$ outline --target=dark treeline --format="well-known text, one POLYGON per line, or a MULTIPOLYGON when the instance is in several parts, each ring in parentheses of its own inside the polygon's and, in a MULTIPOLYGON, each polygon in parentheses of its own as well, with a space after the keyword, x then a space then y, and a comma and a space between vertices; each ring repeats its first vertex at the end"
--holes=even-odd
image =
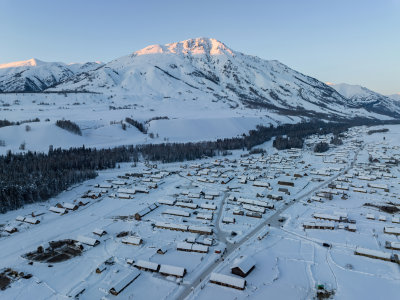
POLYGON ((95 177, 96 171, 115 167, 117 163, 124 162, 137 161, 141 158, 148 161, 177 162, 227 154, 228 150, 243 149, 251 150, 255 146, 270 140, 273 136, 286 136, 287 138, 304 140, 305 137, 311 134, 324 134, 333 133, 337 135, 351 127, 365 124, 374 125, 388 124, 393 122, 374 121, 365 119, 336 123, 326 123, 319 121, 274 127, 259 126, 247 134, 240 137, 221 139, 214 141, 191 143, 176 143, 150 144, 134 146, 125 146, 108 149, 72 148, 68 150, 49 150, 48 154, 38 153, 15 154, 9 153, 5 156, 0 156, 0 212, 5 212, 9 210, 18 208, 25 204, 46 200, 53 197, 73 184, 95 177))
POLYGON ((7 119, 1 120, 0 121, 0 128, 3 127, 16 125, 20 125, 25 123, 40 122, 40 119, 38 118, 34 118, 36 119, 32 119, 20 121, 15 122, 6 120, 7 119))
POLYGON ((75 123, 69 120, 57 120, 56 122, 56 126, 57 126, 72 133, 76 134, 81 136, 82 134, 80 127, 75 123))
POLYGON ((125 121, 129 124, 135 127, 141 132, 145 134, 147 133, 146 126, 145 128, 144 124, 131 118, 127 117, 126 117, 125 121))
POLYGON ((83 147, 66 150, 57 149, 52 150, 47 154, 29 152, 26 154, 13 154, 9 153, 5 156, 0 156, 0 212, 4 213, 9 210, 21 207, 22 205, 46 200, 56 195, 73 184, 97 177, 96 170, 100 170, 115 167, 117 162, 133 161, 137 161, 138 157, 137 150, 133 147, 121 147, 110 149, 88 149, 83 147))
POLYGON ((387 132, 390 130, 386 128, 381 128, 383 129, 372 130, 368 131, 368 135, 371 135, 375 133, 382 133, 387 132))
POLYGON ((321 153, 325 152, 329 150, 329 144, 325 142, 321 142, 317 143, 314 147, 313 151, 317 153, 321 153))
POLYGON ((335 135, 335 136, 331 138, 330 143, 330 144, 338 146, 343 144, 343 143, 342 139, 338 136, 340 135, 335 135))
POLYGON ((287 137, 277 136, 273 142, 273 147, 274 147, 279 150, 281 150, 293 148, 302 148, 304 143, 304 139, 300 137, 287 137))

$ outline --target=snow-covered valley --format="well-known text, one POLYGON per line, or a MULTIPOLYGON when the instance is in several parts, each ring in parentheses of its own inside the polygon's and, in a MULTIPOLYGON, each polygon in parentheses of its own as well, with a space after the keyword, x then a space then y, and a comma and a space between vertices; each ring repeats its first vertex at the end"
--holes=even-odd
POLYGON ((0 162, 4 167, 0 183, 1 210, 0 219, 0 299, 133 299, 361 299, 396 298, 400 285, 399 263, 400 205, 399 169, 400 153, 400 125, 350 127, 352 120, 371 125, 375 121, 397 121, 400 115, 400 102, 362 87, 343 84, 329 85, 294 70, 276 60, 265 60, 235 51, 215 39, 197 38, 164 45, 153 45, 106 63, 69 64, 46 62, 35 59, 0 65, 0 162), (261 127, 271 130, 285 124, 297 124, 281 136, 281 143, 293 140, 301 141, 301 148, 279 147, 267 135, 250 140, 252 131, 261 127), (169 152, 181 149, 202 159, 187 161, 188 155, 160 162, 144 152, 164 142, 169 152), (208 143, 185 149, 171 146, 191 142, 221 141, 226 138, 238 138, 214 152, 207 152, 208 143), (133 146, 130 153, 114 151, 117 146, 133 146), (58 148, 70 149, 71 156, 63 156, 58 148), (97 153, 95 149, 109 150, 107 157, 97 153), (325 146, 330 149, 319 154, 316 146, 325 146), (251 142, 261 137, 264 143, 254 146, 251 142), (347 131, 334 126, 345 123, 347 131), (5 168, 15 162, 16 170, 5 168), (66 162, 53 163, 66 157, 66 162), (305 134, 311 130, 320 134, 305 134), (141 152, 137 148, 149 146, 141 152))
MULTIPOLYGON (((269 141, 261 146, 267 154, 248 155, 247 151, 234 151, 232 155, 183 163, 159 164, 121 164, 119 168, 100 172, 97 178, 74 186, 47 202, 28 205, 0 216, 2 254, 0 264, 11 283, 0 293, 7 299, 22 299, 33 297, 37 299, 75 297, 82 299, 142 298, 151 299, 205 299, 216 296, 222 299, 264 299, 267 295, 272 298, 299 299, 310 299, 319 292, 332 294, 335 299, 347 299, 352 298, 375 299, 383 293, 388 297, 396 297, 399 286, 399 273, 397 251, 385 249, 390 245, 397 248, 398 210, 400 190, 397 181, 400 171, 390 160, 400 157, 398 141, 400 126, 386 126, 390 132, 367 134, 370 128, 360 127, 349 130, 343 138, 344 144, 333 148, 324 154, 315 154, 309 146, 299 150, 276 151, 269 141), (42 247, 46 249, 50 241, 60 241, 66 239, 79 240, 84 250, 78 255, 59 262, 55 256, 62 252, 61 248, 41 260, 29 259, 25 255, 42 247), (231 268, 247 257, 255 267, 244 279, 231 273, 231 268), (94 247, 89 244, 93 238, 100 243, 94 247), (118 295, 109 294, 113 287, 118 295), (14 269, 18 275, 8 275, 14 269), (239 286, 245 280, 244 290, 239 286), (369 156, 379 159, 370 161, 369 156), (393 209, 378 209, 385 206, 393 209)), ((329 136, 311 136, 305 143, 311 145, 316 141, 330 140, 329 136)))

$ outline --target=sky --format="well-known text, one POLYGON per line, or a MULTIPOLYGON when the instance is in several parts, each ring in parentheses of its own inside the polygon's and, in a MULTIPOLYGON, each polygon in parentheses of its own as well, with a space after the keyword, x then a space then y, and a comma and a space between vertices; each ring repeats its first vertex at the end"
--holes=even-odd
POLYGON ((0 0, 0 63, 24 60, 35 58, 46 61, 78 62, 95 61, 107 62, 118 57, 123 56, 152 44, 164 44, 199 37, 211 37, 221 41, 234 50, 268 59, 276 59, 296 70, 325 82, 359 84, 386 95, 400 93, 400 0, 219 0, 140 0, 0 0))

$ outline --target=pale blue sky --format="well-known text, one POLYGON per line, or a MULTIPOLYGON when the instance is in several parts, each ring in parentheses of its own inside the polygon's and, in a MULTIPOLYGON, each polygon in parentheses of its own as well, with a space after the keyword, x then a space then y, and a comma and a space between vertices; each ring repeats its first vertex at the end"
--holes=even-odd
POLYGON ((81 62, 100 60, 106 62, 140 49, 151 44, 162 44, 197 37, 214 37, 235 50, 267 59, 277 59, 292 68, 326 82, 360 84, 383 94, 400 93, 400 0, 259 0, 229 0, 185 0, 144 0, 140 1, 112 0, 0 0, 0 63, 36 58, 47 61, 81 62))

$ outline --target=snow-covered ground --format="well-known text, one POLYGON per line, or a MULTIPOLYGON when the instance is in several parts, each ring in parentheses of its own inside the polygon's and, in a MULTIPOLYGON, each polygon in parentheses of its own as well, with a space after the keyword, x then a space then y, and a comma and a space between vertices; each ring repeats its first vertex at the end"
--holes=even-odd
MULTIPOLYGON (((399 158, 400 126, 385 126, 390 132, 368 135, 366 131, 377 128, 355 128, 348 131, 343 139, 344 144, 333 148, 323 155, 313 154, 312 145, 331 137, 309 137, 303 150, 276 151, 269 141, 261 146, 267 153, 250 155, 244 151, 234 151, 231 155, 182 163, 146 165, 121 164, 118 168, 100 172, 98 177, 73 187, 47 202, 32 204, 0 216, 0 274, 7 268, 33 276, 27 279, 10 275, 11 283, 0 295, 3 299, 62 299, 80 294, 79 299, 121 298, 172 299, 266 299, 313 299, 320 284, 321 291, 333 292, 333 299, 376 299, 383 295, 387 298, 396 298, 400 287, 399 263, 354 255, 356 247, 396 254, 398 250, 385 249, 385 242, 398 242, 397 236, 383 233, 384 226, 400 228, 400 224, 392 223, 392 218, 400 215, 377 210, 379 205, 400 206, 400 190, 398 186, 399 167, 390 163, 399 158), (48 247, 48 242, 66 239, 78 239, 79 235, 99 240, 99 246, 84 245, 82 254, 62 262, 31 262, 22 255, 35 250, 40 246, 48 247), (230 270, 235 260, 243 255, 250 256, 255 260, 255 269, 245 278, 246 286, 243 291, 210 283, 209 279, 212 272, 234 276, 230 270), (110 289, 137 270, 130 264, 132 259, 135 263, 141 260, 184 268, 187 272, 182 278, 141 270, 140 275, 117 296, 110 294, 110 289), (312 222, 332 224, 328 221, 316 219, 315 214, 336 218, 347 215, 341 222, 332 222, 335 230, 303 229, 303 225, 312 222), (49 211, 50 207, 67 203, 76 204, 80 201, 89 201, 86 205, 62 215, 49 211), (194 248, 208 249, 207 254, 177 250, 178 243, 185 241, 194 248), (140 245, 123 244, 124 237, 116 237, 122 232, 143 239, 140 245), (35 225, 16 220, 18 216, 35 218, 41 222, 35 225), (99 227, 108 233, 100 237, 92 232, 99 227), (102 195, 95 199, 81 197, 92 192, 102 195), (258 217, 248 215, 271 205, 258 217), (146 210, 140 221, 135 219, 135 214, 146 210), (333 192, 332 200, 318 198, 333 192), (182 231, 164 229, 169 226, 178 226, 182 231), (346 229, 350 224, 356 226, 355 233, 346 229), (10 234, 4 231, 13 227, 19 231, 10 234), (375 220, 367 219, 367 214, 374 214, 375 220), (160 248, 166 250, 165 254, 157 253, 160 248), (378 221, 379 216, 386 217, 386 221, 378 221), (213 234, 203 234, 210 229, 213 234), (103 272, 96 273, 98 266, 103 272), (145 189, 150 193, 139 193, 145 189), (364 206, 368 202, 375 206, 364 206)), ((164 138, 166 133, 174 132, 182 119, 152 121, 149 127, 164 138)), ((228 118, 233 133, 240 126, 255 126, 257 117, 249 117, 246 121, 241 118, 228 118)), ((90 123, 84 134, 97 128, 108 128, 113 136, 108 120, 90 123)), ((32 122, 31 135, 45 124, 32 122)), ((125 133, 133 133, 131 139, 142 134, 130 128, 125 133)), ((214 120, 216 128, 223 121, 214 120)), ((179 140, 179 133, 169 138, 179 140)), ((196 127, 187 127, 185 134, 196 127)), ((198 126, 204 126, 198 118, 198 126)))
POLYGON ((101 148, 111 147, 122 145, 169 142, 207 141, 222 138, 239 136, 261 124, 268 126, 274 124, 299 122, 301 118, 289 117, 272 113, 267 116, 265 111, 246 109, 230 109, 227 103, 214 103, 206 99, 202 101, 183 101, 179 103, 171 99, 141 99, 131 96, 120 97, 113 99, 105 95, 95 94, 25 94, 0 94, 0 106, 1 120, 6 119, 15 122, 39 118, 40 122, 27 123, 0 128, 0 140, 4 141, 5 146, 0 146, 0 154, 4 154, 8 151, 21 152, 20 145, 25 142, 25 151, 48 151, 49 146, 65 148, 83 146, 101 148), (70 120, 78 124, 82 131, 82 137, 56 127, 55 122, 63 119, 70 120), (127 129, 123 130, 121 124, 128 117, 146 124, 148 134, 143 134, 134 127, 126 123, 127 129), (157 117, 164 117, 164 119, 150 120, 157 117), (29 131, 25 130, 27 125, 31 127, 29 131))

